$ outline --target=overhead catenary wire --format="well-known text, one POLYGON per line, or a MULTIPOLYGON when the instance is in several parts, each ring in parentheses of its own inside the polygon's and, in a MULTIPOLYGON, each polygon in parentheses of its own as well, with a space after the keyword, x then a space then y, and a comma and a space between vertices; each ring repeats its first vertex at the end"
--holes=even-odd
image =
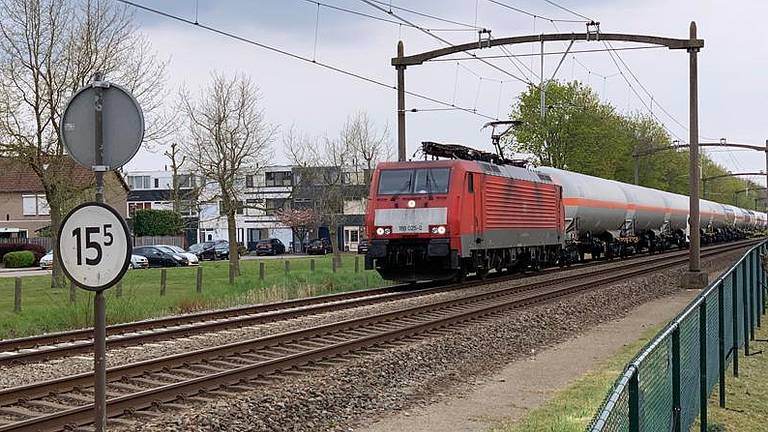
POLYGON ((591 18, 577 12, 558 4, 553 1, 549 0, 543 0, 547 3, 560 9, 590 22, 594 22, 595 20, 591 18))
MULTIPOLYGON (((402 17, 377 5, 378 1, 376 0, 359 0, 382 12, 387 13, 408 24, 416 26, 417 29, 428 35, 449 46, 455 46, 453 43, 441 37, 430 32, 426 29, 413 23, 402 17)), ((528 85, 533 85, 529 80, 520 77, 484 59, 478 59, 478 60, 494 69, 515 79, 528 85)), ((478 57, 470 51, 463 51, 467 54, 473 57, 478 57)))
POLYGON ((391 2, 385 2, 378 0, 370 0, 370 2, 385 6, 386 6, 390 9, 381 9, 384 13, 395 16, 391 9, 398 10, 422 17, 431 19, 445 23, 457 25, 481 31, 482 27, 449 19, 407 8, 395 5, 391 2))
MULTIPOLYGON (((173 20, 196 27, 245 43, 270 51, 304 62, 313 64, 325 69, 372 84, 389 89, 396 90, 396 86, 352 71, 347 70, 337 66, 319 61, 279 48, 260 42, 223 30, 178 16, 158 9, 152 8, 130 0, 115 0, 123 4, 173 20)), ((405 93, 411 96, 430 102, 457 110, 463 111, 481 117, 491 120, 497 120, 497 118, 466 107, 457 106, 453 104, 436 98, 412 91, 406 90, 405 93)))
MULTIPOLYGON (((378 21, 400 26, 413 27, 398 21, 373 15, 358 11, 334 5, 313 0, 302 0, 302 1, 316 5, 319 7, 323 7, 329 9, 378 21)), ((467 32, 473 32, 477 30, 474 28, 464 27, 462 28, 427 28, 431 31, 436 32, 452 32, 456 31, 467 32)))
POLYGON ((552 18, 534 13, 508 4, 497 0, 486 0, 489 2, 505 8, 531 17, 553 22, 578 23, 585 23, 591 21, 593 21, 589 19, 581 19, 577 20, 571 19, 566 19, 552 18))

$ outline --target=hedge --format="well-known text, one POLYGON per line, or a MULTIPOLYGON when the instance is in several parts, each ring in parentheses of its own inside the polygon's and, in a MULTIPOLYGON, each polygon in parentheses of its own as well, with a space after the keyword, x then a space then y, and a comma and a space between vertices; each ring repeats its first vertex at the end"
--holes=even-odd
POLYGON ((9 252, 4 255, 3 260, 6 268, 14 268, 31 267, 35 265, 36 260, 34 254, 30 251, 15 251, 13 252, 9 252))
POLYGON ((40 259, 47 253, 46 249, 42 246, 36 244, 28 243, 5 243, 0 245, 0 262, 8 252, 25 251, 29 251, 33 254, 34 258, 34 264, 38 263, 40 259))
POLYGON ((171 210, 160 210, 144 209, 135 211, 133 218, 133 230, 135 236, 166 236, 179 234, 183 226, 183 222, 179 214, 171 210))

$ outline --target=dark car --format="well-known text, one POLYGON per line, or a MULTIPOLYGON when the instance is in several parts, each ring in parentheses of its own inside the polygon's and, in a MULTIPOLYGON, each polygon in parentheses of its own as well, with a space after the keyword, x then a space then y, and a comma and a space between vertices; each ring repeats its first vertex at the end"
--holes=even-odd
POLYGON ((154 246, 144 246, 142 247, 133 248, 133 254, 145 257, 149 263, 149 267, 173 267, 190 265, 187 259, 181 255, 177 254, 173 254, 154 246))
POLYGON ((312 255, 324 255, 330 253, 332 253, 333 249, 330 241, 325 238, 320 239, 315 239, 310 241, 306 249, 306 253, 312 255))
POLYGON ((195 244, 188 249, 188 252, 193 253, 201 260, 207 259, 211 260, 218 259, 227 259, 229 256, 229 242, 225 240, 218 240, 214 241, 208 241, 195 244))
POLYGON ((256 255, 275 255, 284 254, 286 250, 285 245, 278 239, 273 238, 271 239, 260 240, 256 245, 256 255))
POLYGON ((357 254, 365 254, 367 253, 369 248, 368 241, 366 240, 360 240, 358 244, 357 254))

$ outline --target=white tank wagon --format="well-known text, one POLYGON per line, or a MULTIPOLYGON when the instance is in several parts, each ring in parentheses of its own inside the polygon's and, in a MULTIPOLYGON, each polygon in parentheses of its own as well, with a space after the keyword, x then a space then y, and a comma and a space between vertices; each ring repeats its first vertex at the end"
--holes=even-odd
MULTIPOLYGON (((541 167, 536 170, 551 177, 553 182, 561 186, 566 220, 566 234, 569 241, 569 250, 582 256, 588 252, 594 257, 603 255, 620 256, 644 249, 659 251, 674 246, 683 247, 688 241, 689 200, 686 196, 548 167, 541 167)), ((706 200, 700 200, 700 219, 703 242, 724 241, 743 237, 745 232, 766 224, 765 215, 756 212, 706 200)))

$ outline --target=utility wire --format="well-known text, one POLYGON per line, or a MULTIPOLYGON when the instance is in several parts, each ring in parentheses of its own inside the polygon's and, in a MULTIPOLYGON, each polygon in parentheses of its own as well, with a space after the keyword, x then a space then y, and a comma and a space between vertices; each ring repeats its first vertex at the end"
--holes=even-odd
MULTIPOLYGON (((312 0, 302 0, 308 3, 334 10, 379 21, 389 23, 395 25, 415 28, 415 27, 401 22, 376 16, 350 9, 345 8, 338 6, 312 0)), ((472 31, 477 31, 473 28, 429 28, 428 30, 433 32, 472 31)))
POLYGON ((585 23, 593 21, 587 18, 584 20, 560 19, 552 18, 536 14, 502 2, 497 0, 486 0, 489 2, 505 8, 534 18, 538 18, 546 21, 555 22, 578 23, 585 23))
MULTIPOLYGON (((415 24, 400 16, 377 5, 378 1, 376 0, 359 0, 382 12, 387 13, 404 22, 405 23, 415 26, 419 30, 445 44, 449 46, 456 46, 449 41, 441 37, 430 32, 426 29, 415 24)), ((528 85, 532 85, 532 83, 526 79, 520 77, 507 71, 500 67, 484 59, 478 59, 478 60, 494 69, 495 69, 511 77, 528 85)), ((467 54, 476 59, 478 56, 470 51, 463 51, 467 54)))
MULTIPOLYGON (((330 64, 318 61, 278 48, 222 30, 203 24, 198 23, 176 15, 156 9, 128 0, 115 0, 130 6, 186 24, 201 28, 211 32, 271 51, 298 60, 316 65, 326 69, 373 84, 390 89, 397 90, 396 86, 350 71, 341 68, 330 64)), ((495 117, 481 113, 476 110, 455 105, 426 95, 411 91, 406 90, 405 93, 418 98, 441 105, 473 114, 491 120, 498 120, 495 117)))
POLYGON ((577 16, 586 20, 590 22, 594 22, 595 20, 565 7, 558 4, 553 1, 549 0, 543 0, 547 3, 558 8, 571 14, 577 16))
POLYGON ((415 15, 447 23, 462 26, 476 30, 480 30, 483 28, 470 24, 448 19, 418 11, 395 5, 390 2, 385 2, 378 0, 370 0, 369 4, 374 3, 387 7, 389 10, 381 9, 385 14, 394 15, 391 9, 395 9, 415 15))

